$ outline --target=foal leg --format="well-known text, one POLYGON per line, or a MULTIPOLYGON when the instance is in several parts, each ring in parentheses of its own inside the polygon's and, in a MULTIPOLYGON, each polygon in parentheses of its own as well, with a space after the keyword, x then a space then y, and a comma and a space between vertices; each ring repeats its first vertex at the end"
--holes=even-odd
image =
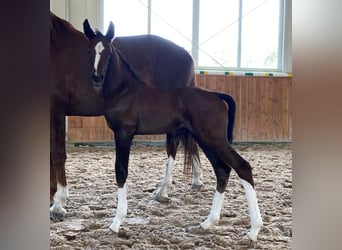
POLYGON ((168 192, 171 187, 172 183, 172 174, 174 163, 175 158, 178 146, 178 140, 176 140, 175 134, 171 134, 169 133, 167 134, 166 143, 168 159, 166 165, 165 171, 165 175, 160 188, 157 190, 154 196, 154 199, 162 203, 168 202, 170 200, 168 196, 168 192))
POLYGON ((115 167, 116 179, 118 187, 118 202, 117 206, 116 215, 110 227, 113 232, 118 233, 121 225, 127 214, 127 207, 128 209, 127 200, 127 186, 126 181, 128 173, 128 166, 130 149, 132 138, 132 136, 124 132, 115 132, 116 154, 115 167))
POLYGON ((209 214, 206 220, 200 224, 200 228, 207 229, 218 223, 220 216, 221 211, 224 198, 224 192, 226 188, 231 170, 231 168, 221 161, 218 157, 216 153, 208 148, 202 147, 204 152, 211 163, 214 169, 217 181, 217 185, 216 190, 214 195, 211 209, 209 214))
POLYGON ((259 208, 255 190, 254 186, 254 182, 252 174, 252 169, 249 163, 245 160, 232 148, 227 151, 230 154, 225 154, 225 159, 229 162, 239 178, 241 183, 244 188, 246 196, 250 217, 251 228, 247 235, 250 240, 255 241, 257 240, 257 236, 259 232, 261 227, 263 224, 259 208))

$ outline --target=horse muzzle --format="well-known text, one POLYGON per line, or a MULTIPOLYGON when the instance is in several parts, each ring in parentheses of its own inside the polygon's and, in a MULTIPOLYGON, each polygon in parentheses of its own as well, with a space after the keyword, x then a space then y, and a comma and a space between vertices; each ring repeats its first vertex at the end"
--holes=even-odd
POLYGON ((91 77, 91 79, 94 85, 101 85, 102 87, 104 80, 104 75, 97 75, 93 74, 91 77))
POLYGON ((94 73, 91 77, 92 82, 94 90, 98 93, 100 93, 102 90, 104 82, 104 76, 102 75, 94 75, 94 73))

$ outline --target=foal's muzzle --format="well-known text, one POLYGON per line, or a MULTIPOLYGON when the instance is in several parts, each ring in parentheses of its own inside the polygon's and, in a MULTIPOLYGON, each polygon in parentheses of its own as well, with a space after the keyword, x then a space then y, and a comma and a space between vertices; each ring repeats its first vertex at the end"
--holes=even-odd
POLYGON ((102 75, 97 75, 93 74, 91 77, 92 81, 94 85, 100 85, 100 84, 102 85, 104 80, 104 76, 102 75))

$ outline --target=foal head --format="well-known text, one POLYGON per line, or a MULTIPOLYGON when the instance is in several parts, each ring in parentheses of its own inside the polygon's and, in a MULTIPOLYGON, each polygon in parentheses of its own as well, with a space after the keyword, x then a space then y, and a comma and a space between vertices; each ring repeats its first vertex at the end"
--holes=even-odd
POLYGON ((107 71, 109 62, 111 58, 113 47, 112 49, 111 43, 114 36, 114 25, 111 21, 106 34, 104 35, 99 31, 94 32, 90 26, 87 18, 83 23, 84 33, 89 40, 89 44, 88 51, 92 67, 91 74, 91 79, 94 87, 97 92, 102 90, 107 71))

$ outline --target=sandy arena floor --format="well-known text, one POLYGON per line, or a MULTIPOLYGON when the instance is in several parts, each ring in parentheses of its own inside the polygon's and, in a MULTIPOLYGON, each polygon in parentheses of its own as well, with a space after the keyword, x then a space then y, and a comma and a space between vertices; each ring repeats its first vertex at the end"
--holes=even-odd
POLYGON ((199 190, 190 190, 190 181, 183 181, 183 149, 179 150, 175 164, 173 179, 173 186, 170 194, 171 202, 163 204, 152 199, 153 193, 160 184, 164 174, 166 155, 164 147, 139 145, 132 146, 128 180, 128 215, 122 225, 118 235, 109 231, 109 227, 115 215, 117 189, 114 172, 114 150, 110 147, 68 147, 68 157, 66 166, 69 188, 69 198, 66 205, 67 213, 66 219, 62 222, 50 222, 50 239, 51 249, 212 249, 292 249, 292 154, 291 145, 237 145, 233 147, 252 165, 258 200, 264 224, 261 230, 256 244, 251 245, 246 235, 250 226, 247 204, 243 188, 235 174, 231 173, 222 209, 220 223, 213 228, 205 231, 199 229, 199 224, 205 220, 210 210, 216 182, 212 167, 201 151, 202 175, 203 187, 199 190))

